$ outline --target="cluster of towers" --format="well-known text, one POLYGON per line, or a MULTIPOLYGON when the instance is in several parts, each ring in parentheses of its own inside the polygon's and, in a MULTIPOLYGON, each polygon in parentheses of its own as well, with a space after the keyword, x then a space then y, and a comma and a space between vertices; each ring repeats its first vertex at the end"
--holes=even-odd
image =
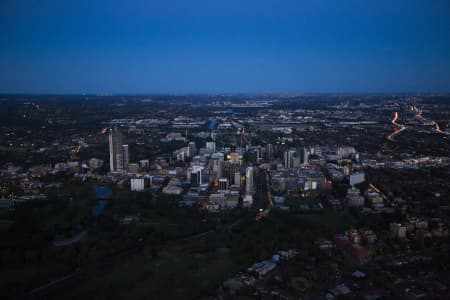
POLYGON ((297 168, 301 166, 303 164, 308 164, 309 156, 309 152, 307 148, 302 148, 300 149, 295 149, 289 150, 284 153, 284 165, 286 169, 297 168))

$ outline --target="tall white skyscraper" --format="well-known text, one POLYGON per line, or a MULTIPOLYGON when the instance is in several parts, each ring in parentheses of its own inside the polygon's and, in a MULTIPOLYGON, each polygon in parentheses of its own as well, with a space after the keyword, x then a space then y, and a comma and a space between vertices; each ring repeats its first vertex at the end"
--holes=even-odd
POLYGON ((253 167, 249 166, 251 167, 247 167, 246 172, 246 176, 245 191, 247 195, 252 195, 253 193, 253 167))
POLYGON ((110 164, 110 168, 111 172, 123 171, 124 167, 123 143, 123 138, 122 134, 120 130, 117 126, 115 126, 109 130, 109 144, 110 164))
POLYGON ((110 168, 111 172, 118 172, 127 171, 129 163, 129 149, 128 145, 123 145, 123 136, 121 131, 119 127, 115 126, 112 128, 110 128, 109 137, 109 144, 110 164, 110 168))

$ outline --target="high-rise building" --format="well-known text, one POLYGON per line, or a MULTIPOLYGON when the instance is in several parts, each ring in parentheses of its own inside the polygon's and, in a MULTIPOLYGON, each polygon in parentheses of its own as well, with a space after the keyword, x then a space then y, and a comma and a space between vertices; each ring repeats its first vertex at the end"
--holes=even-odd
POLYGON ((123 169, 127 170, 128 169, 129 161, 129 146, 127 145, 122 145, 123 151, 123 169))
POLYGON ((253 148, 255 149, 249 149, 251 150, 247 151, 246 156, 247 161, 254 165, 258 164, 260 160, 260 152, 258 148, 253 148))
POLYGON ((240 164, 242 159, 242 155, 240 153, 234 152, 232 154, 231 152, 228 156, 229 161, 230 161, 235 164, 240 164))
POLYGON ((216 151, 216 143, 214 142, 206 142, 206 147, 209 151, 211 153, 215 153, 216 151))
POLYGON ((365 181, 365 174, 362 172, 358 172, 351 174, 349 178, 350 185, 353 186, 357 184, 361 183, 365 181))
POLYGON ((402 239, 406 238, 406 226, 402 225, 404 224, 396 223, 390 223, 390 232, 391 238, 398 239, 402 239))
POLYGON ((191 157, 195 155, 197 151, 197 148, 195 142, 189 142, 188 147, 188 156, 191 157))
POLYGON ((360 190, 354 187, 350 188, 349 187, 346 198, 346 202, 347 206, 352 207, 360 207, 364 206, 365 202, 365 201, 364 197, 360 194, 360 190))
POLYGON ((210 162, 210 166, 213 172, 218 173, 220 173, 221 169, 221 164, 224 160, 224 156, 223 154, 219 152, 220 153, 215 153, 211 155, 210 162))
POLYGON ((351 156, 355 154, 356 152, 355 148, 353 147, 340 147, 337 149, 337 153, 340 158, 346 158, 351 156))
POLYGON ((138 191, 136 192, 144 191, 145 185, 145 183, 144 178, 133 178, 130 180, 131 186, 131 191, 138 191))
POLYGON ((123 139, 122 133, 118 127, 114 125, 114 127, 110 129, 109 136, 109 144, 110 164, 110 168, 111 172, 119 172, 124 170, 123 139))
POLYGON ((284 152, 284 167, 287 169, 291 168, 290 167, 290 156, 291 154, 292 156, 291 151, 288 151, 284 152))
POLYGON ((274 149, 273 144, 267 144, 266 147, 266 159, 269 160, 273 160, 274 158, 274 149))
POLYGON ((300 151, 300 163, 303 164, 308 164, 309 158, 309 150, 306 148, 302 148, 300 151))
POLYGON ((89 167, 93 169, 97 169, 102 167, 103 165, 103 160, 95 158, 91 158, 88 163, 89 163, 89 167))
POLYGON ((128 172, 131 173, 135 173, 135 174, 139 172, 139 164, 135 163, 131 163, 129 164, 128 165, 128 172))
POLYGON ((140 163, 140 168, 145 169, 149 168, 150 164, 149 160, 147 159, 143 159, 145 160, 140 160, 139 165, 140 163))
POLYGON ((198 166, 194 166, 192 169, 191 174, 191 181, 193 185, 198 186, 202 184, 202 167, 198 166))
POLYGON ((186 176, 186 180, 190 182, 191 182, 192 173, 193 169, 194 168, 190 167, 187 169, 186 176))
POLYGON ((176 150, 173 153, 173 157, 176 158, 177 161, 184 161, 187 156, 188 158, 189 151, 189 147, 183 147, 183 148, 176 150))
POLYGON ((249 166, 246 170, 246 176, 245 191, 247 195, 252 195, 253 193, 253 167, 249 166))
POLYGON ((229 183, 231 184, 235 184, 234 180, 235 174, 238 169, 238 165, 230 162, 231 161, 226 161, 221 163, 221 177, 227 178, 229 183))
POLYGON ((218 184, 218 190, 221 191, 226 191, 228 188, 228 179, 226 178, 220 178, 218 184))
POLYGON ((237 171, 236 173, 235 171, 234 180, 234 184, 240 187, 241 183, 241 173, 237 171))
POLYGON ((251 206, 253 202, 253 196, 248 194, 243 198, 243 206, 246 208, 252 207, 251 206))
POLYGON ((298 168, 300 165, 300 158, 296 150, 289 150, 284 153, 284 160, 285 164, 284 165, 286 169, 294 168, 298 168))
POLYGON ((144 178, 146 185, 152 187, 153 185, 153 177, 155 177, 150 175, 146 174, 148 175, 144 175, 144 178))

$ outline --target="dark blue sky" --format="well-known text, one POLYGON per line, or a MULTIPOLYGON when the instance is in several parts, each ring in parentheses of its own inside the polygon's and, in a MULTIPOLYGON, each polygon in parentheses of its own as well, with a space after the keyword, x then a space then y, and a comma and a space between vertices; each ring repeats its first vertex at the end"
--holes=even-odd
POLYGON ((321 1, 209 0, 162 1, 36 0, 0 0, 0 92, 53 93, 199 93, 236 92, 450 92, 450 1, 428 0, 321 1))

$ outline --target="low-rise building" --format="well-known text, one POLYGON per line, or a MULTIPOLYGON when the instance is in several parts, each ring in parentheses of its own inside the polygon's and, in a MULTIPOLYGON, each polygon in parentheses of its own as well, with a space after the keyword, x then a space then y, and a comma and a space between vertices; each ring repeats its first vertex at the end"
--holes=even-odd
POLYGON ((139 192, 144 191, 145 187, 145 182, 144 178, 133 178, 130 180, 131 190, 132 191, 134 191, 139 192))
POLYGON ((254 264, 254 265, 249 268, 248 267, 248 272, 254 274, 259 278, 261 278, 268 274, 271 271, 275 269, 277 265, 274 262, 266 260, 267 261, 262 261, 254 264))
POLYGON ((390 223, 390 234, 391 238, 396 239, 402 239, 406 238, 406 231, 407 227, 405 225, 398 223, 390 223))

